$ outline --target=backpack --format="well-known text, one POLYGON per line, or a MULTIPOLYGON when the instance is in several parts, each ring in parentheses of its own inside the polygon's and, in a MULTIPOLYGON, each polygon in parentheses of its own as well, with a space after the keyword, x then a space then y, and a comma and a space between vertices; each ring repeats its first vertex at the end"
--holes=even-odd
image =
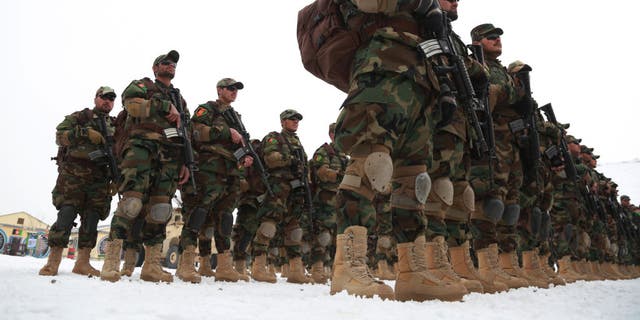
POLYGON ((122 160, 124 155, 122 154, 125 145, 128 139, 130 130, 125 126, 128 114, 127 110, 123 108, 118 114, 114 122, 113 123, 114 127, 114 131, 113 138, 114 139, 113 150, 114 155, 118 160, 122 160))
POLYGON ((320 79, 334 86, 344 92, 348 92, 352 64, 356 52, 366 38, 370 36, 378 28, 367 28, 369 32, 364 31, 365 22, 371 21, 368 15, 356 10, 354 6, 347 0, 316 0, 299 11, 297 23, 297 36, 302 62, 305 69, 320 79), (349 12, 349 18, 345 21, 341 8, 349 12))

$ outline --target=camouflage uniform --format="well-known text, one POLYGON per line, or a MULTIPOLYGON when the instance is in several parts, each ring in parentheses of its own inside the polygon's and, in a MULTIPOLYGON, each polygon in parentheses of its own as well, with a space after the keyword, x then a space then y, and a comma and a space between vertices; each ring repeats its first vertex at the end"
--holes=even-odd
POLYGON ((230 126, 222 115, 230 106, 223 104, 219 99, 199 105, 196 109, 192 120, 194 135, 194 147, 198 153, 198 162, 199 170, 196 174, 197 192, 191 192, 191 186, 185 186, 183 194, 185 222, 180 239, 180 253, 189 245, 196 245, 199 237, 200 241, 200 257, 208 257, 211 253, 211 240, 214 236, 218 252, 223 252, 230 249, 230 239, 233 223, 233 211, 239 196, 240 171, 238 169, 238 162, 233 153, 237 149, 242 146, 231 141, 230 126))
MULTIPOLYGON (((240 260, 247 260, 249 247, 258 227, 259 223, 257 216, 258 209, 266 197, 265 192, 265 188, 257 170, 253 167, 243 168, 243 175, 241 178, 241 193, 238 202, 238 206, 235 223, 233 227, 232 236, 232 241, 234 245, 232 252, 235 261, 240 260)), ((259 147, 254 144, 254 148, 259 147)), ((258 144, 261 142, 256 140, 258 144)))
POLYGON ((304 164, 298 162, 294 155, 294 149, 304 149, 298 137, 295 133, 283 129, 280 133, 276 132, 269 133, 262 141, 262 148, 266 167, 270 175, 269 183, 275 194, 267 196, 257 215, 260 221, 260 225, 252 244, 254 256, 265 254, 269 247, 269 243, 275 236, 276 230, 281 229, 284 233, 284 245, 288 259, 301 256, 301 243, 303 234, 299 221, 301 217, 300 207, 294 212, 290 211, 291 196, 295 192, 293 184, 301 178, 299 166, 304 164))
POLYGON ((470 175, 470 182, 475 193, 476 200, 475 211, 471 218, 471 226, 474 238, 475 250, 485 248, 492 243, 499 243, 500 249, 506 252, 511 252, 516 248, 515 233, 515 225, 519 211, 519 192, 523 178, 518 145, 509 128, 509 122, 519 119, 519 115, 514 109, 514 104, 520 100, 520 96, 513 80, 499 60, 488 58, 486 62, 490 72, 489 82, 490 102, 495 134, 495 150, 498 160, 490 164, 485 160, 473 160, 470 175), (504 203, 505 212, 497 212, 487 215, 487 211, 484 207, 487 199, 496 199, 504 203), (495 219, 501 216, 501 220, 495 219))
MULTIPOLYGON (((123 178, 119 191, 123 195, 111 223, 110 239, 127 239, 127 235, 135 219, 145 219, 142 234, 143 244, 151 246, 164 243, 165 235, 165 226, 171 215, 171 200, 176 191, 180 167, 184 158, 181 138, 169 138, 162 132, 176 128, 165 118, 172 104, 170 94, 174 87, 168 87, 160 81, 153 82, 148 78, 132 81, 122 94, 126 109, 140 105, 147 109, 146 114, 130 110, 126 125, 130 134, 124 149, 121 166, 123 178), (140 205, 142 209, 134 209, 140 205)), ((182 104, 185 112, 189 113, 183 98, 182 104)))
POLYGON ((67 116, 56 128, 56 142, 60 147, 62 152, 58 154, 58 177, 52 193, 54 207, 59 210, 56 222, 51 226, 48 237, 49 246, 66 248, 75 218, 79 214, 81 223, 79 230, 78 248, 92 248, 96 246, 98 220, 105 220, 109 216, 111 197, 110 184, 112 180, 105 158, 90 160, 89 153, 98 152, 104 147, 104 138, 102 143, 94 144, 90 139, 87 132, 92 129, 100 133, 99 117, 105 117, 109 135, 113 134, 112 118, 97 108, 89 109, 88 108, 67 116))
POLYGON ((325 143, 316 150, 309 164, 311 179, 314 189, 313 203, 314 207, 313 227, 314 237, 312 244, 312 250, 310 264, 321 261, 325 264, 331 260, 329 256, 328 250, 335 241, 336 231, 336 195, 340 181, 342 180, 348 159, 345 154, 336 150, 334 143, 325 143))

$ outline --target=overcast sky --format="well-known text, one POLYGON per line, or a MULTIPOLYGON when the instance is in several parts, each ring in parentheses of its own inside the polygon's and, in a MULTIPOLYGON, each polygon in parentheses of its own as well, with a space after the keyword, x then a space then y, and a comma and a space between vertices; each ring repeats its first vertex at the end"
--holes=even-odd
MULTIPOLYGON (((55 127, 68 114, 92 105, 94 91, 101 85, 112 86, 119 96, 131 80, 153 76, 151 66, 155 57, 172 49, 178 50, 181 56, 174 83, 182 92, 192 112, 198 104, 216 99, 215 84, 222 77, 231 77, 246 84, 233 106, 240 112, 252 137, 261 138, 270 131, 280 130, 278 114, 286 108, 295 108, 304 115, 298 134, 309 154, 327 140, 327 125, 336 119, 345 94, 307 73, 301 65, 296 38, 297 11, 311 1, 293 0, 263 1, 170 1, 8 0, 0 2, 0 58, 3 63, 0 94, 5 120, 0 128, 2 138, 0 214, 18 211, 27 211, 49 223, 54 222, 56 214, 50 194, 56 180, 56 165, 48 159, 56 154, 55 127)), ((614 8, 601 1, 521 1, 477 0, 460 2, 459 19, 452 27, 466 42, 470 42, 469 30, 480 23, 490 22, 504 29, 502 62, 506 65, 517 59, 530 63, 533 95, 540 104, 552 102, 559 121, 572 123, 569 131, 601 155, 600 162, 615 162, 640 158, 636 127, 639 101, 639 65, 636 58, 637 32, 640 28, 637 3, 629 0, 611 2, 614 8)), ((112 115, 121 110, 121 101, 118 97, 112 115)))

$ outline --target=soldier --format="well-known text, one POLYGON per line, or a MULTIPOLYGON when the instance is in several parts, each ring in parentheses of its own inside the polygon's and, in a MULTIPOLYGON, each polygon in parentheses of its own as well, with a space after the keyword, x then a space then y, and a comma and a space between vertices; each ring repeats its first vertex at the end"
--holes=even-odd
POLYGON ((89 264, 91 249, 96 246, 98 221, 108 218, 112 196, 112 183, 118 178, 112 176, 108 167, 110 161, 104 152, 108 138, 113 135, 112 119, 109 114, 113 107, 116 95, 113 89, 104 85, 96 91, 93 109, 86 108, 68 115, 56 128, 56 142, 59 147, 57 158, 58 170, 58 177, 52 193, 53 203, 58 211, 57 221, 50 228, 48 238, 50 249, 47 264, 39 270, 39 275, 57 276, 63 249, 67 247, 75 219, 79 215, 81 224, 79 230, 78 256, 72 272, 83 275, 97 276, 101 273, 89 264))
POLYGON ((160 260, 166 225, 172 214, 171 200, 178 186, 188 181, 191 173, 186 165, 189 157, 186 153, 185 145, 190 137, 177 133, 182 131, 183 122, 189 115, 186 103, 178 91, 172 84, 179 56, 178 51, 172 50, 165 54, 158 56, 154 61, 152 67, 156 81, 146 78, 132 81, 123 94, 124 107, 128 113, 126 124, 128 139, 123 149, 123 159, 120 165, 123 177, 119 191, 123 196, 119 203, 111 223, 111 229, 107 243, 104 263, 101 273, 101 279, 114 282, 120 279, 119 269, 120 253, 123 243, 137 219, 145 219, 142 233, 145 252, 145 257, 140 276, 142 280, 156 282, 160 281, 173 282, 173 276, 161 268, 160 260))
POLYGON ((342 180, 348 159, 345 154, 336 150, 335 143, 335 122, 329 126, 329 131, 330 143, 325 143, 316 150, 312 158, 309 162, 311 177, 311 181, 314 187, 313 205, 315 209, 313 219, 313 237, 311 257, 310 261, 311 267, 311 275, 315 283, 326 283, 327 279, 324 271, 324 267, 330 260, 328 248, 335 242, 336 232, 336 204, 335 197, 338 189, 339 183, 342 180))
POLYGON ((283 234, 283 240, 289 262, 289 266, 287 282, 296 283, 308 283, 312 281, 305 273, 301 255, 303 232, 299 222, 301 217, 300 196, 298 189, 302 189, 301 181, 303 177, 301 167, 307 165, 306 155, 302 145, 296 133, 300 121, 303 117, 300 113, 292 109, 286 109, 280 114, 281 132, 272 132, 265 136, 262 142, 262 150, 266 168, 269 173, 269 182, 274 194, 268 194, 258 212, 260 223, 252 244, 254 258, 251 275, 254 280, 258 281, 276 283, 276 278, 275 274, 267 270, 267 254, 271 240, 275 237, 280 229, 283 234), (290 205, 292 201, 296 201, 299 205, 295 206, 290 205))
POLYGON ((344 290, 353 295, 371 297, 375 295, 388 299, 394 298, 394 290, 371 276, 366 265, 367 245, 367 229, 374 227, 376 213, 372 203, 376 193, 383 192, 392 185, 391 206, 394 230, 398 244, 399 273, 395 285, 395 298, 402 301, 411 300, 423 301, 429 299, 460 300, 467 291, 463 285, 441 281, 427 269, 426 243, 425 236, 427 221, 424 210, 431 183, 427 170, 432 148, 431 138, 433 125, 438 119, 432 118, 438 92, 431 63, 433 59, 420 56, 415 54, 417 46, 426 40, 433 40, 433 34, 443 30, 442 14, 437 1, 408 1, 398 2, 371 0, 353 0, 346 3, 349 13, 367 19, 382 18, 380 27, 357 51, 352 66, 348 96, 342 106, 336 125, 336 147, 351 157, 339 189, 337 203, 338 207, 336 251, 330 292, 334 294, 344 290))
MULTIPOLYGON (((238 206, 236 214, 236 218, 232 233, 232 242, 234 246, 232 250, 235 270, 243 277, 248 276, 247 267, 247 261, 251 259, 248 254, 251 242, 255 235, 259 223, 257 215, 258 209, 262 204, 266 196, 266 189, 262 181, 259 173, 255 166, 242 168, 242 174, 240 178, 240 196, 238 200, 238 206)), ((261 141, 254 138, 251 142, 255 151, 260 155, 261 141)))
MULTIPOLYGON (((471 262, 466 230, 469 217, 474 208, 474 193, 468 182, 468 172, 470 165, 470 146, 479 144, 478 141, 471 141, 474 134, 466 135, 473 128, 469 126, 463 104, 461 93, 456 107, 449 111, 445 108, 439 108, 435 111, 442 113, 439 117, 443 119, 436 126, 434 130, 433 161, 428 172, 434 182, 426 204, 425 211, 428 217, 427 241, 435 243, 427 248, 440 250, 442 259, 436 259, 428 267, 431 271, 443 280, 462 283, 470 292, 484 292, 483 286, 487 286, 488 293, 498 291, 495 284, 482 278, 467 262, 471 262), (452 263, 456 265, 455 272, 447 258, 447 250, 451 250, 452 263)), ((452 30, 449 36, 454 46, 454 53, 462 60, 472 79, 480 88, 487 84, 487 71, 482 65, 468 57, 467 48, 458 35, 452 30)), ((457 7, 459 3, 455 1, 439 0, 439 4, 451 22, 458 19, 457 7)))
POLYGON ((471 216, 471 226, 480 272, 489 279, 496 278, 512 289, 529 285, 526 280, 504 272, 499 261, 505 260, 512 261, 516 249, 515 228, 520 213, 519 198, 519 190, 522 184, 523 175, 518 148, 514 135, 510 130, 509 123, 520 118, 516 110, 518 105, 527 105, 531 102, 523 99, 524 93, 516 84, 505 68, 498 59, 502 53, 501 37, 503 30, 488 23, 476 26, 471 32, 472 43, 481 45, 490 72, 489 83, 489 95, 490 107, 494 128, 496 161, 491 162, 486 160, 473 161, 470 181, 476 196, 475 210, 471 216), (504 258, 499 258, 499 250, 503 252, 504 258))
POLYGON ((194 147, 198 153, 199 170, 196 175, 197 187, 196 193, 189 190, 191 186, 186 186, 183 195, 185 218, 185 224, 181 232, 179 249, 180 259, 176 274, 181 280, 199 284, 201 280, 194 267, 198 232, 203 234, 200 239, 206 249, 200 252, 201 261, 209 261, 211 252, 210 248, 211 238, 215 235, 218 252, 217 269, 215 275, 216 281, 238 281, 240 276, 233 267, 230 250, 230 239, 233 223, 233 214, 239 191, 240 173, 237 166, 250 167, 254 160, 249 155, 237 160, 233 152, 243 145, 243 137, 224 114, 230 112, 235 112, 231 105, 237 98, 238 91, 244 88, 243 83, 230 78, 223 78, 216 85, 218 99, 199 105, 196 109, 192 118, 194 137, 194 147))

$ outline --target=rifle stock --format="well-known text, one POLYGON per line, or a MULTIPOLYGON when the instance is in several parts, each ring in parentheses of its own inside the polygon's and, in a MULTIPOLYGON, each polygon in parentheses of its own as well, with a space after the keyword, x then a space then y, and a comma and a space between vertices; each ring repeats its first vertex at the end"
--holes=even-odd
POLYGON ((173 103, 180 115, 181 124, 177 127, 178 134, 183 140, 183 153, 185 160, 185 165, 188 169, 190 173, 190 181, 193 189, 192 193, 196 195, 197 191, 195 178, 195 174, 198 170, 197 164, 195 160, 190 136, 187 132, 190 120, 182 104, 182 100, 179 89, 173 87, 170 92, 170 96, 173 103))

